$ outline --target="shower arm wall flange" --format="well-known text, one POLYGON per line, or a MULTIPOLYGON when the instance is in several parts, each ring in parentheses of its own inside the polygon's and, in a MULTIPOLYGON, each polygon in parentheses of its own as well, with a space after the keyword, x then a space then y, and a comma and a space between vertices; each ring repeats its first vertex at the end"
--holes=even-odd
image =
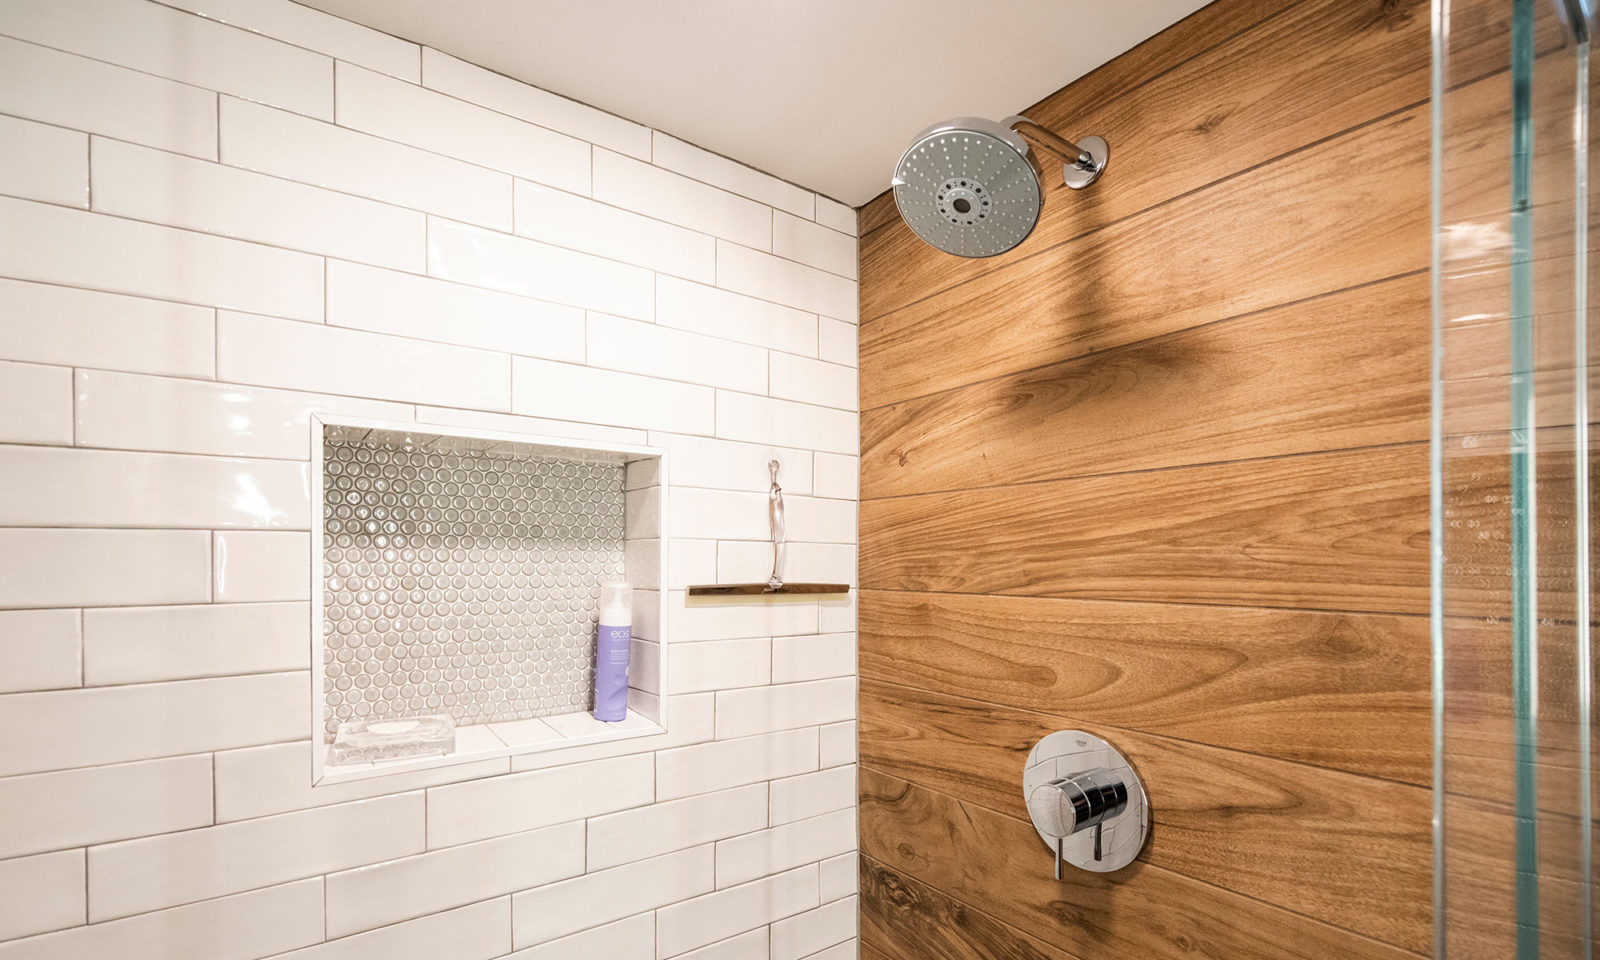
POLYGON ((1104 170, 1108 157, 1107 145, 1103 138, 1093 136, 1085 138, 1081 144, 1070 141, 1021 115, 1014 115, 1001 121, 1002 124, 1034 141, 1039 147, 1060 159, 1063 164, 1063 181, 1069 188, 1080 189, 1095 181, 1104 170))

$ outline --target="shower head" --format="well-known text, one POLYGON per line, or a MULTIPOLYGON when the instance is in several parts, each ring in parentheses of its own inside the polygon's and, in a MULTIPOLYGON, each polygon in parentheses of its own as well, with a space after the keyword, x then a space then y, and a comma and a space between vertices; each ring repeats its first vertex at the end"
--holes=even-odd
POLYGON ((1043 192, 1037 170, 1029 155, 1029 144, 1017 130, 1026 130, 1043 147, 1063 159, 1063 179, 1070 188, 1079 189, 1093 182, 1105 167, 1108 152, 1103 138, 1090 137, 1075 145, 1019 115, 1000 122, 979 118, 957 118, 922 130, 900 159, 892 183, 896 204, 904 220, 920 238, 942 251, 965 257, 990 257, 1006 252, 1024 241, 1036 225, 1043 204, 1043 192))

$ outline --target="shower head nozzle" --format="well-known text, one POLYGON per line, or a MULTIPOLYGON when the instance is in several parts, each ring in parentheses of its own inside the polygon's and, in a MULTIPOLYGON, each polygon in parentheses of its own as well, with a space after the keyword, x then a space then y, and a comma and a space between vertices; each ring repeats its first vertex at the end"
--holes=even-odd
POLYGON ((1042 208, 1043 192, 1037 171, 1029 156, 1029 144, 1015 128, 1029 129, 1046 149, 1063 156, 1065 182, 1076 190, 1094 181, 1106 166, 1106 144, 1098 137, 1087 138, 1081 145, 1071 143, 1019 116, 1000 122, 979 118, 958 118, 930 127, 919 134, 900 159, 892 183, 896 204, 906 222, 920 238, 942 251, 966 257, 990 257, 1006 252, 1025 240, 1036 224, 1042 208))

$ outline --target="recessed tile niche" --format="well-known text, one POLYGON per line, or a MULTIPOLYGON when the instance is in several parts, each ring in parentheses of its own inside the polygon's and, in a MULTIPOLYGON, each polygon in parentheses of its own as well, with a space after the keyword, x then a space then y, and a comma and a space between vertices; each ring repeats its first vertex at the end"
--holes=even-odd
POLYGON ((316 520, 313 541, 314 730, 314 773, 320 783, 659 733, 666 729, 659 574, 664 565, 665 459, 661 450, 518 435, 318 417, 313 420, 316 520), (591 717, 600 584, 622 579, 634 584, 634 651, 630 673, 629 717, 619 723, 601 723, 591 717), (328 749, 342 720, 386 721, 447 714, 456 723, 456 747, 452 753, 369 763, 332 763, 328 749))

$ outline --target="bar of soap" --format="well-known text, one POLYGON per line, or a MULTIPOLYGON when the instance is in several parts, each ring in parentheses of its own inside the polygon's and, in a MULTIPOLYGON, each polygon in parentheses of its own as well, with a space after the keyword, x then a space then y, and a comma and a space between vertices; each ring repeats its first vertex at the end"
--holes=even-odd
POLYGON ((332 764, 353 764, 449 753, 454 752, 456 735, 454 719, 446 714, 402 719, 354 720, 341 722, 330 750, 329 759, 332 764))

